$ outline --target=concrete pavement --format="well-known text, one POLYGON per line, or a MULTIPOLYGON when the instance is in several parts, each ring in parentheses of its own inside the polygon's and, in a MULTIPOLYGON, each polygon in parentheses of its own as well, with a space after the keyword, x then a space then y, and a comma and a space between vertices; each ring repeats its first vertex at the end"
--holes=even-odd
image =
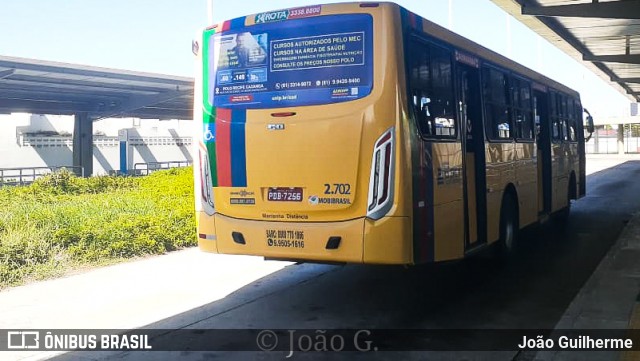
MULTIPOLYGON (((66 277, 16 287, 0 292, 0 329, 33 329, 37 328, 58 329, 127 329, 141 327, 223 298, 236 290, 269 274, 278 271, 292 263, 287 262, 265 261, 260 257, 218 255, 202 253, 196 247, 163 255, 91 270, 66 277)), ((13 352, 0 354, 0 359, 45 358, 56 353, 13 352)))
MULTIPOLYGON (((348 283, 371 282, 371 274, 354 267, 344 274, 354 278, 345 279, 339 266, 300 265, 287 272, 281 271, 292 263, 265 261, 258 257, 232 256, 205 254, 195 248, 165 255, 97 269, 59 279, 35 283, 0 292, 0 328, 135 328, 150 325, 154 327, 230 327, 314 327, 320 325, 313 315, 318 313, 308 301, 302 304, 311 308, 306 322, 293 322, 288 318, 266 318, 259 312, 267 307, 275 315, 286 315, 289 307, 295 307, 301 296, 292 294, 291 290, 304 283, 308 293, 311 282, 319 293, 330 289, 347 294, 355 292, 346 288, 348 283), (342 286, 328 286, 329 278, 341 282, 342 286)), ((629 296, 634 286, 638 292, 637 264, 640 258, 635 249, 636 245, 623 237, 640 239, 633 229, 640 222, 634 219, 618 242, 614 245, 560 318, 556 328, 568 328, 596 324, 604 319, 615 323, 614 327, 626 327, 624 316, 631 317, 631 310, 626 313, 636 296, 629 296), (605 297, 615 295, 616 304, 601 310, 605 297), (622 265, 620 259, 628 259, 622 265)), ((77 359, 111 357, 130 359, 173 359, 183 353, 154 353, 150 355, 131 353, 68 353, 61 359, 77 359)), ((373 320, 350 321, 338 308, 323 313, 321 326, 344 327, 374 327, 373 320)), ((587 164, 588 173, 594 174, 617 164, 636 158, 632 157, 589 157, 587 164)), ((51 353, 16 352, 0 354, 1 359, 34 359, 52 357, 51 353)), ((527 359, 527 354, 500 353, 483 355, 483 359, 527 359)), ((530 355, 542 359, 563 359, 561 354, 543 353, 530 355)), ((398 271, 374 271, 374 280, 398 271)), ((233 358, 244 359, 252 354, 233 353, 233 358)), ((473 353, 455 355, 474 360, 473 353)), ((432 359, 451 359, 446 356, 433 354, 432 359)), ((201 359, 202 355, 189 354, 191 359, 201 359)), ((403 309, 403 302, 397 302, 391 305, 403 309)), ((377 320, 375 324, 389 326, 388 322, 377 320)), ((439 284, 436 277, 435 284, 425 284, 426 288, 439 284)), ((376 296, 375 288, 371 288, 368 293, 376 296)), ((355 303, 344 307, 362 307, 355 303)), ((484 302, 482 294, 477 302, 484 302)), ((453 327, 465 326, 462 322, 453 327)), ((417 358, 425 357, 423 352, 417 358)))
MULTIPOLYGON (((617 241, 600 263, 595 271, 571 303, 554 329, 640 329, 640 214, 636 214, 629 222, 617 241)), ((573 361, 618 360, 624 357, 628 360, 640 360, 640 351, 636 352, 605 351, 593 352, 548 351, 535 354, 535 361, 566 360, 573 361)))

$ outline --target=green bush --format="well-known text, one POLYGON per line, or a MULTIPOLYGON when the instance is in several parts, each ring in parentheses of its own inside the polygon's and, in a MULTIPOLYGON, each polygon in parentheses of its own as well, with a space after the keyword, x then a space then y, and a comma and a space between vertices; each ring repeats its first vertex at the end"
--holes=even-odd
POLYGON ((191 167, 156 172, 146 177, 125 177, 107 176, 80 178, 65 170, 44 177, 25 187, 0 187, 0 288, 19 284, 31 279, 41 279, 57 275, 76 267, 116 262, 127 258, 167 252, 196 244, 193 204, 193 181, 191 167))

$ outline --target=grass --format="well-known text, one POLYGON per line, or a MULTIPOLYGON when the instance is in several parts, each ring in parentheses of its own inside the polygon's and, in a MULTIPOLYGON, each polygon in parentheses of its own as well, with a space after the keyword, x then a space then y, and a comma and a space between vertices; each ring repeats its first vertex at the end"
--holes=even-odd
POLYGON ((195 225, 193 206, 193 181, 191 167, 156 172, 148 176, 135 178, 108 176, 79 178, 66 171, 50 174, 25 187, 0 187, 0 289, 25 283, 29 281, 49 278, 61 275, 75 269, 113 263, 134 257, 164 253, 196 244, 195 225))

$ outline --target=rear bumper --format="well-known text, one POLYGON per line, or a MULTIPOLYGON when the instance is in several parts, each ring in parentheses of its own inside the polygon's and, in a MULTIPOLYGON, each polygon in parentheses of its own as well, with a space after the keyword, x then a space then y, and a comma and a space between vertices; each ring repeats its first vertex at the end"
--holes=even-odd
POLYGON ((377 221, 361 218, 347 221, 315 223, 305 222, 275 222, 237 219, 218 214, 211 217, 200 212, 198 219, 199 246, 202 251, 227 254, 255 255, 270 258, 333 262, 391 264, 411 264, 412 260, 410 222, 408 217, 384 217, 377 221))

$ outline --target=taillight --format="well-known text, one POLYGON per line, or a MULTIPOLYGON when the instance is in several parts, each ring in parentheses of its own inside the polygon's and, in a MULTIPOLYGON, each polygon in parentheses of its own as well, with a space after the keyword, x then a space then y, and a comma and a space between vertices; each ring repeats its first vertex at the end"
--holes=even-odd
POLYGON ((376 142, 374 147, 372 161, 369 186, 367 213, 367 217, 376 220, 384 216, 391 208, 393 204, 394 188, 393 189, 394 179, 394 128, 392 127, 385 132, 376 142))
POLYGON ((211 172, 208 152, 205 146, 201 142, 198 154, 199 158, 199 183, 200 188, 199 190, 202 209, 209 215, 213 215, 215 211, 212 192, 212 187, 211 172))

